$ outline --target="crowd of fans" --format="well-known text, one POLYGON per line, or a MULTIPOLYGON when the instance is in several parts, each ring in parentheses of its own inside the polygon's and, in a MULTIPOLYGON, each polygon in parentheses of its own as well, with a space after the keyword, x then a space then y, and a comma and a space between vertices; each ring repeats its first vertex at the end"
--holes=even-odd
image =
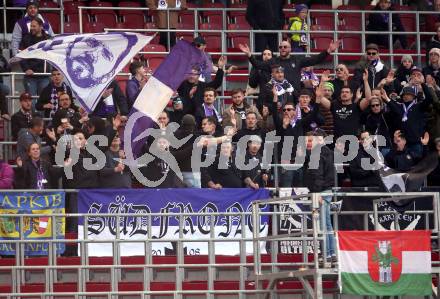
MULTIPOLYGON (((254 57, 247 45, 240 45, 240 50, 247 56, 252 67, 249 78, 249 86, 260 89, 255 101, 248 101, 246 92, 235 88, 231 93, 232 103, 222 111, 217 104, 217 90, 232 67, 227 67, 227 57, 221 56, 212 68, 216 75, 200 74, 196 68, 177 90, 169 105, 158 117, 158 128, 165 130, 171 121, 181 125, 175 136, 179 139, 192 136, 181 148, 173 148, 166 135, 155 143, 151 137, 145 146, 144 153, 151 152, 151 145, 158 151, 171 153, 179 164, 183 179, 163 160, 157 157, 149 163, 140 167, 142 174, 151 181, 166 177, 158 187, 199 187, 216 189, 243 187, 259 188, 274 185, 273 169, 261 168, 267 133, 274 131, 282 138, 270 163, 293 164, 299 156, 305 156, 305 166, 298 169, 291 167, 280 168, 279 185, 283 187, 304 186, 313 191, 324 191, 336 185, 332 151, 347 152, 348 145, 335 142, 339 137, 349 135, 358 137, 360 146, 358 154, 345 168, 345 173, 338 176, 338 183, 362 187, 381 187, 378 173, 361 168, 361 158, 372 158, 367 149, 375 145, 374 135, 382 135, 387 143, 379 148, 387 166, 402 172, 407 171, 432 151, 440 153, 440 27, 427 45, 427 63, 425 67, 417 66, 410 55, 404 55, 400 64, 396 70, 389 69, 380 57, 381 46, 389 42, 377 39, 367 45, 365 54, 352 73, 344 63, 317 76, 312 67, 323 62, 341 45, 339 41, 330 42, 327 50, 309 57, 291 53, 306 50, 307 42, 302 34, 294 34, 275 47, 280 54, 275 56, 272 35, 257 38, 263 57, 254 57), (190 166, 195 141, 205 159, 212 154, 207 148, 216 146, 214 163, 195 172, 190 166), (326 135, 334 135, 334 143, 329 145, 322 151, 318 169, 308 170, 310 151, 317 144, 322 144, 326 135), (246 163, 257 162, 252 170, 241 170, 236 163, 236 155, 243 155, 246 163), (240 139, 247 136, 249 140, 244 148, 237 148, 240 139), (291 155, 286 159, 282 145, 291 149, 291 155), (292 142, 284 142, 294 137, 292 142)), ((43 189, 60 187, 75 188, 130 188, 137 184, 129 169, 121 160, 125 158, 120 139, 127 116, 138 94, 148 80, 146 68, 141 61, 134 61, 129 68, 132 76, 123 91, 116 80, 105 90, 95 111, 87 113, 75 104, 72 91, 60 71, 39 60, 22 60, 25 90, 19 97, 20 109, 13 116, 9 115, 4 97, 9 91, 5 85, 1 85, 1 114, 4 119, 10 121, 12 138, 16 142, 16 167, 13 172, 7 161, 2 161, 0 175, 2 189, 15 188, 43 189), (109 139, 108 146, 96 145, 106 156, 105 165, 98 170, 86 170, 80 161, 94 157, 86 150, 87 140, 91 135, 104 135, 109 139), (62 166, 72 168, 73 177, 66 177, 61 167, 54 166, 56 153, 62 143, 69 149, 79 148, 79 163, 73 163, 68 150, 62 166), (49 79, 37 73, 51 72, 49 79)), ((38 4, 29 0, 26 5, 27 14, 15 25, 12 41, 13 54, 53 35, 50 25, 38 12, 38 4)), ((291 30, 306 30, 307 5, 301 3, 296 10, 299 15, 291 20, 291 30)), ((255 29, 274 29, 252 22, 260 22, 256 1, 249 1, 248 12, 256 9, 255 20, 248 20, 255 29)), ((202 50, 206 47, 206 41, 198 36, 193 43, 202 50)), ((390 10, 390 2, 380 0, 377 9, 390 10)), ((440 171, 438 167, 432 174, 432 182, 438 182, 440 171)), ((0 66, 4 72, 10 69, 6 60, 0 60, 0 66)), ((375 20, 370 14, 370 24, 379 26, 383 20, 375 20)), ((267 6, 282 5, 276 1, 261 1, 267 6)), ((392 18, 397 30, 401 31, 398 18, 392 18)), ((399 36, 402 46, 406 45, 405 36, 399 36)))

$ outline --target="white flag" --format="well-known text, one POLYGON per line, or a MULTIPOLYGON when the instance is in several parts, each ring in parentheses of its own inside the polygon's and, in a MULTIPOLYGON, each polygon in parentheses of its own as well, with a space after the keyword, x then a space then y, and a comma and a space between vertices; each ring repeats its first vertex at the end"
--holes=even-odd
POLYGON ((12 58, 11 63, 23 59, 40 59, 45 60, 61 71, 68 82, 80 103, 90 112, 94 110, 100 99, 103 92, 113 79, 134 56, 146 45, 152 40, 154 36, 146 36, 138 33, 118 32, 110 32, 106 33, 85 34, 77 35, 59 35, 50 40, 40 42, 22 51, 12 58))

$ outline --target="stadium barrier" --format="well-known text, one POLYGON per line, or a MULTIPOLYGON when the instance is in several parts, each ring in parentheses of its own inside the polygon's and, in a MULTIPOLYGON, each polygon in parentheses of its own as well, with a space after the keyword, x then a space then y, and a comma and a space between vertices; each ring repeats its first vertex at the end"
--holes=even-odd
MULTIPOLYGON (((392 213, 388 211, 378 211, 377 207, 385 201, 401 202, 411 198, 432 203, 432 210, 415 210, 408 213, 421 213, 426 215, 425 229, 432 229, 432 241, 439 242, 439 193, 433 192, 389 193, 333 192, 327 193, 280 197, 252 202, 252 211, 233 213, 168 213, 167 216, 179 218, 179 236, 175 239, 156 239, 150 234, 139 240, 123 239, 116 229, 115 238, 97 240, 81 239, 77 237, 70 239, 55 239, 55 234, 50 240, 25 240, 21 233, 20 240, 1 240, 1 244, 15 244, 16 257, 0 259, 0 275, 9 274, 10 287, 0 286, 0 298, 27 298, 36 296, 40 298, 81 298, 85 296, 115 298, 127 298, 133 296, 140 298, 165 298, 158 295, 167 295, 171 298, 218 298, 222 295, 231 295, 235 298, 264 298, 294 298, 291 293, 314 298, 323 298, 324 293, 337 293, 336 281, 337 271, 326 262, 319 263, 319 250, 325 251, 327 230, 319 228, 323 215, 320 209, 319 197, 327 195, 346 197, 370 198, 374 209, 334 214, 339 219, 349 214, 366 219, 371 218, 377 223, 380 215, 392 213), (241 238, 228 240, 216 237, 213 232, 214 217, 236 217, 244 224, 247 218, 252 217, 253 227, 252 235, 243 234, 241 238), (188 239, 182 232, 185 227, 185 217, 208 217, 211 234, 201 239, 188 239), (24 245, 49 243, 47 258, 25 256, 24 245), (175 244, 175 253, 171 256, 153 256, 152 247, 154 243, 167 241, 175 244), (59 257, 55 249, 59 243, 78 245, 82 254, 78 257, 59 257), (235 256, 224 256, 215 250, 217 242, 239 242, 239 254, 235 256), (192 242, 206 242, 208 250, 207 255, 191 256, 184 252, 185 245, 192 242), (120 245, 142 243, 145 251, 141 256, 123 257, 120 245), (90 252, 88 246, 99 243, 111 244, 112 256, 99 258, 97 252, 90 252), (282 241, 297 242, 302 251, 292 254, 282 254, 279 247, 282 241), (279 225, 282 221, 289 222, 289 217, 296 217, 301 227, 291 227, 287 232, 282 232, 279 225), (268 216, 271 233, 266 236, 261 234, 259 226, 268 216), (38 285, 29 283, 30 273, 39 272, 43 282, 38 285), (65 272, 74 273, 75 286, 63 281, 62 277, 65 272), (124 278, 131 274, 139 278, 131 290, 124 278), (106 281, 96 284, 92 279, 106 270, 106 281), (160 273, 175 283, 171 285, 155 280, 160 273), (250 241, 253 245, 253 258, 246 253, 246 245, 250 241), (199 272, 197 281, 191 281, 190 271, 199 272), (234 283, 224 277, 234 277, 234 283), (261 253, 264 247, 268 253, 261 253), (284 293, 291 297, 281 297, 284 293), (263 206, 267 209, 260 211, 263 206), (235 272, 221 272, 230 270, 235 272)), ((148 231, 151 231, 153 217, 164 217, 164 213, 101 213, 101 217, 108 217, 118 223, 125 217, 148 217, 148 231)), ((84 236, 88 235, 87 230, 88 222, 93 220, 96 214, 54 214, 50 214, 52 229, 55 230, 55 218, 80 218, 84 220, 84 236)), ((2 221, 7 218, 19 218, 20 227, 25 227, 26 217, 48 217, 47 214, 30 213, 16 215, 2 214, 2 221)), ((79 190, 2 190, 2 194, 13 192, 38 192, 43 193, 64 191, 71 194, 79 190)), ((438 275, 440 271, 437 247, 433 249, 432 273, 438 275)), ((363 228, 369 230, 368 222, 363 228)), ((398 221, 394 228, 399 229, 398 221)))

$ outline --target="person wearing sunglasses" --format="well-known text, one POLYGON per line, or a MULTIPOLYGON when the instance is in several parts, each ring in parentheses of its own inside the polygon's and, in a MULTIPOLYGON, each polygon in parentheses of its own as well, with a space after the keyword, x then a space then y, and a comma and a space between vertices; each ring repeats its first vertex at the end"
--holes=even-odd
POLYGON ((365 56, 361 60, 358 66, 355 71, 353 78, 350 84, 353 90, 357 90, 359 88, 363 89, 363 77, 365 69, 369 70, 368 71, 368 77, 369 87, 373 88, 377 87, 381 81, 387 77, 389 70, 381 60, 379 54, 379 46, 376 44, 367 44, 366 49, 365 56))
POLYGON ((384 106, 380 98, 380 97, 373 96, 370 100, 370 105, 365 120, 365 129, 372 135, 380 135, 384 137, 386 141, 386 145, 379 148, 383 156, 384 156, 390 151, 392 143, 391 136, 392 133, 396 127, 393 120, 393 115, 388 111, 384 111, 384 106))
POLYGON ((301 88, 301 70, 303 67, 312 66, 324 62, 327 57, 338 49, 341 41, 337 40, 330 42, 328 49, 323 51, 317 55, 313 55, 309 57, 295 55, 291 55, 292 47, 289 41, 285 40, 279 44, 279 56, 274 58, 271 60, 264 62, 256 60, 252 55, 252 53, 248 45, 244 44, 239 44, 239 49, 246 54, 253 67, 271 72, 271 65, 277 64, 283 67, 286 80, 292 84, 293 88, 298 92, 301 88))
POLYGON ((335 75, 334 79, 329 80, 333 85, 334 91, 332 95, 332 100, 336 100, 339 98, 342 87, 345 86, 349 85, 350 75, 349 71, 346 65, 344 64, 338 64, 335 69, 335 75))
MULTIPOLYGON (((394 10, 391 4, 391 0, 380 0, 376 6, 373 12, 369 14, 369 21, 366 29, 369 31, 388 32, 390 27, 389 23, 392 22, 392 31, 405 32, 405 28, 403 26, 400 18, 398 13, 391 14, 394 10)), ((389 38, 388 34, 371 34, 367 36, 367 43, 374 43, 380 46, 385 48, 389 48, 389 38)), ((398 39, 400 42, 400 44, 403 49, 407 49, 407 45, 408 47, 406 36, 403 34, 399 34, 397 35, 393 35, 393 45, 398 39)))

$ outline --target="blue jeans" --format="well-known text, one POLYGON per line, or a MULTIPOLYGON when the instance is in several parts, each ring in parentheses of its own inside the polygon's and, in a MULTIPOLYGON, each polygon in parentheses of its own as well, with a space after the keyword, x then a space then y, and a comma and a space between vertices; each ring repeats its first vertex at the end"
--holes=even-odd
POLYGON ((336 254, 335 249, 335 239, 331 218, 330 204, 332 200, 332 196, 324 196, 322 197, 323 201, 323 206, 322 210, 324 214, 324 219, 321 223, 321 230, 325 230, 324 229, 325 226, 326 236, 326 242, 327 246, 326 251, 326 256, 329 257, 336 254))
POLYGON ((182 172, 183 177, 183 181, 187 187, 192 188, 201 188, 201 174, 198 172, 195 173, 191 172, 182 172))

